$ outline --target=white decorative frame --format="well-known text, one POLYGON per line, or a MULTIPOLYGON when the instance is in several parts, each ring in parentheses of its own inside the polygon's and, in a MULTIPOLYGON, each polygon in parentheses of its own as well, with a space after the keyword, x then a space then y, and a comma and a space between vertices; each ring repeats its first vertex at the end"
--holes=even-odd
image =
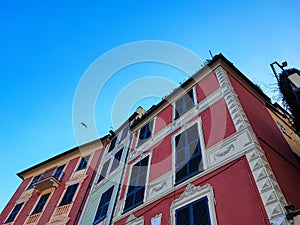
POLYGON ((125 223, 127 225, 144 225, 144 218, 143 216, 136 218, 132 213, 127 219, 125 223))
POLYGON ((170 210, 170 220, 171 220, 170 224, 175 224, 175 213, 176 209, 178 209, 195 201, 204 197, 207 197, 208 201, 209 214, 210 218, 211 224, 216 225, 217 225, 217 221, 215 209, 215 200, 213 191, 213 187, 209 184, 207 184, 203 186, 194 186, 193 184, 189 183, 186 187, 186 188, 179 198, 175 199, 172 204, 170 210))
MULTIPOLYGON (((156 122, 156 116, 152 118, 146 123, 138 129, 136 138, 136 142, 135 143, 133 147, 132 145, 132 149, 138 150, 139 152, 139 150, 147 148, 147 147, 152 140, 154 136, 155 132, 154 134, 156 122), (151 122, 152 121, 153 121, 152 124, 152 129, 151 136, 143 143, 139 145, 138 146, 140 132, 141 128, 145 126, 147 124, 151 122)), ((134 138, 134 134, 133 137, 131 138, 134 138)), ((151 130, 150 127, 149 129, 151 130)))
MULTIPOLYGON (((146 157, 149 156, 149 159, 147 167, 147 174, 145 184, 145 189, 144 194, 143 201, 142 205, 147 199, 147 192, 149 180, 150 170, 151 166, 151 162, 153 150, 150 150, 152 151, 145 153, 147 154, 142 154, 132 162, 129 168, 128 169, 130 170, 128 170, 130 174, 128 175, 127 186, 124 197, 124 203, 122 207, 122 212, 124 212, 124 209, 127 195, 128 191, 129 184, 131 179, 132 172, 132 168, 136 163, 141 161, 142 160, 146 157)), ((128 211, 129 213, 132 209, 128 211)))
POLYGON ((196 87, 195 85, 190 89, 188 91, 184 90, 185 93, 179 97, 177 97, 171 105, 172 105, 172 121, 180 121, 186 117, 189 113, 188 112, 194 109, 197 105, 198 103, 196 91, 196 87), (182 115, 175 120, 176 112, 175 114, 176 110, 176 104, 175 104, 177 100, 179 100, 181 98, 190 91, 191 89, 192 91, 194 103, 193 106, 182 115))
MULTIPOLYGON (((207 168, 208 163, 207 162, 207 158, 202 129, 202 121, 200 117, 197 120, 186 123, 182 126, 180 130, 173 135, 172 136, 172 161, 173 181, 173 185, 176 185, 175 178, 176 180, 176 148, 175 137, 188 129, 196 124, 198 129, 198 136, 200 143, 202 159, 203 166, 203 170, 204 172, 207 168)), ((185 181, 180 182, 182 183, 186 182, 192 177, 188 177, 185 181)))

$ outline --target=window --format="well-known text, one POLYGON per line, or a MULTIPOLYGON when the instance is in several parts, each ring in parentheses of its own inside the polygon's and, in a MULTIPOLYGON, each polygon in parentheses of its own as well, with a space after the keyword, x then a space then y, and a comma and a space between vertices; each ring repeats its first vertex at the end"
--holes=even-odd
POLYGON ((78 166, 77 171, 85 169, 87 166, 90 156, 85 156, 87 157, 83 157, 80 162, 78 166))
POLYGON ((110 144, 108 152, 111 152, 114 148, 116 144, 117 138, 117 136, 113 138, 110 144))
POLYGON ((73 197, 76 191, 79 184, 78 183, 73 185, 72 185, 68 187, 61 202, 59 206, 61 206, 66 205, 71 203, 73 199, 73 197))
POLYGON ((123 148, 120 150, 115 154, 113 162, 111 168, 110 173, 112 172, 119 166, 120 162, 122 156, 123 148))
POLYGON ((146 179, 147 175, 147 171, 149 156, 147 156, 132 167, 131 176, 126 198, 125 203, 124 211, 128 211, 138 205, 143 203, 145 187, 146 179))
POLYGON ((8 223, 14 221, 17 215, 22 207, 24 203, 23 201, 22 203, 18 203, 17 206, 16 204, 14 208, 5 222, 6 223, 8 223))
POLYGON ((192 108, 194 104, 193 89, 192 89, 189 91, 183 96, 175 102, 175 119, 177 119, 190 109, 192 108))
POLYGON ((121 141, 125 139, 127 137, 129 130, 129 126, 130 125, 126 126, 123 130, 121 138, 121 141))
POLYGON ((140 130, 139 136, 138 145, 140 145, 147 141, 148 138, 151 137, 153 126, 153 120, 150 121, 150 122, 143 126, 140 130))
POLYGON ((108 169, 110 161, 110 158, 109 160, 105 162, 103 166, 98 180, 97 183, 101 182, 106 176, 108 169))
POLYGON ((50 195, 50 193, 47 194, 43 195, 42 195, 40 199, 32 213, 32 214, 36 214, 42 212, 43 209, 45 204, 46 204, 47 200, 50 195))
POLYGON ((100 202, 97 210, 93 224, 97 224, 98 223, 105 218, 106 218, 109 205, 113 190, 114 186, 113 186, 107 190, 107 191, 102 194, 100 202))
POLYGON ((211 225, 209 211, 208 205, 208 201, 207 197, 204 197, 183 207, 176 210, 175 213, 176 221, 176 225, 186 225, 190 224, 197 225, 211 225))
POLYGON ((39 180, 41 175, 37 175, 39 176, 35 176, 28 187, 27 190, 32 189, 35 183, 37 183, 39 180))
POLYGON ((197 124, 194 125, 175 137, 175 164, 176 170, 175 183, 177 184, 187 179, 197 173, 203 171, 203 167, 201 149, 197 124))
POLYGON ((62 165, 62 166, 57 167, 54 173, 53 177, 57 179, 58 181, 61 177, 62 173, 65 166, 66 165, 62 165))

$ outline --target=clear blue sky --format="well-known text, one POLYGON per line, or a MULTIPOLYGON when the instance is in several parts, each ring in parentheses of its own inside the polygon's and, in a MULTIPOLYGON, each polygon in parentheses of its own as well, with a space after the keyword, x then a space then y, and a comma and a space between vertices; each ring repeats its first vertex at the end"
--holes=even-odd
MULTIPOLYGON (((173 42, 192 50, 204 60, 209 58, 209 50, 216 54, 221 52, 252 80, 272 95, 271 90, 266 87, 275 82, 268 64, 276 60, 280 61, 287 60, 290 66, 300 67, 300 29, 299 0, 283 1, 179 1, 90 1, 17 1, 1 0, 0 5, 0 73, 1 77, 0 88, 0 122, 1 126, 0 147, 2 161, 0 165, 0 212, 4 207, 21 182, 16 173, 75 146, 76 142, 73 132, 72 119, 72 105, 77 86, 86 69, 100 56, 111 49, 130 42, 144 40, 163 40, 173 42)), ((176 71, 159 66, 153 68, 148 64, 143 68, 136 67, 119 79, 111 79, 104 94, 117 93, 129 82, 138 78, 139 73, 144 76, 159 75, 178 82, 185 78, 176 71), (135 75, 127 80, 129 74, 135 75)), ((96 121, 102 124, 98 129, 100 136, 105 135, 110 128, 111 102, 102 98, 96 108, 97 116, 96 121)), ((146 109, 152 103, 145 101, 146 109)))

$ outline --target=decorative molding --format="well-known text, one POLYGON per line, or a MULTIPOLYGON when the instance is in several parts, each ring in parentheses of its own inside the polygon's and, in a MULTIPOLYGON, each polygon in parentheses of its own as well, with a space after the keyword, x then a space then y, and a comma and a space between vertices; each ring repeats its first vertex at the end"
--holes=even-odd
POLYGON ((136 218, 132 213, 128 218, 125 223, 127 225, 127 224, 130 225, 144 225, 144 218, 143 216, 136 218))
POLYGON ((69 186, 74 184, 83 182, 87 177, 87 175, 85 174, 79 174, 75 176, 73 176, 67 181, 66 182, 66 186, 69 186))
POLYGON ((254 148, 255 147, 255 143, 249 131, 245 130, 244 131, 238 132, 234 134, 208 149, 207 148, 208 164, 209 166, 213 166, 223 161, 231 158, 235 155, 237 154, 241 154, 242 152, 246 152, 250 149, 254 148))
POLYGON ((121 200, 118 200, 116 205, 115 208, 114 214, 114 218, 116 218, 122 215, 122 210, 124 207, 125 202, 125 198, 121 200))
POLYGON ((174 200, 173 204, 176 205, 179 203, 185 202, 195 198, 196 197, 200 195, 204 195, 209 192, 212 191, 212 186, 209 184, 207 184, 203 186, 195 186, 191 183, 187 185, 185 190, 184 191, 178 199, 174 200))
POLYGON ((70 219, 71 218, 65 215, 59 215, 61 216, 56 216, 52 218, 51 219, 48 223, 44 224, 47 225, 66 225, 70 219))
POLYGON ((157 179, 148 184, 148 186, 146 196, 146 202, 155 198, 158 198, 164 196, 166 192, 173 188, 172 181, 172 172, 170 171, 157 179))
POLYGON ((175 224, 175 210, 197 200, 206 196, 208 200, 208 205, 211 223, 212 224, 217 225, 217 222, 215 208, 215 200, 213 191, 213 187, 209 184, 207 184, 203 186, 196 186, 190 183, 186 186, 186 187, 184 191, 180 196, 179 198, 175 199, 171 205, 170 212, 170 220, 171 218, 170 224, 175 224))
POLYGON ((29 201, 27 200, 30 199, 32 195, 34 189, 33 188, 29 190, 26 190, 24 191, 16 202, 16 204, 23 202, 29 201))
MULTIPOLYGON (((220 83, 221 89, 230 113, 237 132, 238 133, 246 129, 247 133, 249 142, 244 144, 244 148, 247 144, 246 156, 248 161, 254 178, 262 200, 268 216, 272 225, 282 225, 289 224, 285 217, 284 207, 287 203, 282 193, 262 148, 261 147, 255 135, 247 118, 236 94, 227 75, 225 70, 220 66, 215 70, 217 78, 220 83)), ((228 156, 230 155, 230 151, 222 150, 222 154, 223 153, 228 156)), ((235 146, 235 149, 239 149, 243 146, 235 146)), ((243 136, 240 133, 239 136, 243 136)), ((240 144, 240 141, 236 142, 240 144)), ((244 138, 240 140, 243 141, 244 138)))
POLYGON ((284 206, 286 206, 287 202, 282 192, 270 166, 267 160, 265 155, 260 146, 257 145, 255 149, 246 154, 248 161, 260 195, 270 221, 274 225, 285 225, 289 224, 287 220, 286 221, 284 206))
POLYGON ((224 70, 220 65, 215 71, 215 73, 220 84, 222 94, 223 94, 226 103, 236 129, 236 131, 240 131, 248 127, 249 128, 251 127, 244 112, 236 94, 235 93, 233 88, 224 70))

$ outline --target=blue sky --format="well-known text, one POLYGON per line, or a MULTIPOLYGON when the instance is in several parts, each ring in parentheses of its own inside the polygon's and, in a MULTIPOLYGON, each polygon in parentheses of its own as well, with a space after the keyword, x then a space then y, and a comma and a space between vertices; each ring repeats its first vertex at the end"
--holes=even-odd
MULTIPOLYGON (((108 51, 120 45, 140 40, 161 40, 173 42, 188 48, 204 60, 210 58, 209 49, 213 54, 222 53, 253 81, 262 87, 268 94, 272 95, 271 85, 275 82, 269 64, 275 60, 280 62, 286 60, 291 67, 300 67, 299 16, 298 10, 300 6, 299 0, 280 1, 144 1, 41 1, 1 0, 0 5, 0 73, 1 77, 0 88, 0 121, 1 126, 0 147, 2 162, 0 166, 0 177, 2 181, 0 188, 0 212, 4 207, 21 182, 16 173, 57 154, 76 146, 72 122, 72 106, 77 86, 84 73, 95 60, 108 51)), ((100 97, 95 107, 97 126, 99 136, 105 135, 112 125, 111 120, 112 99, 128 84, 141 77, 154 75, 164 77, 177 83, 185 78, 185 75, 174 69, 165 66, 148 63, 142 66, 130 67, 118 73, 107 84, 101 96, 111 96, 111 98, 100 97)), ((140 104, 146 108, 152 105, 151 98, 145 98, 140 104)), ((128 114, 124 113, 124 120, 128 114)), ((154 98, 154 102, 160 98, 154 98)))

